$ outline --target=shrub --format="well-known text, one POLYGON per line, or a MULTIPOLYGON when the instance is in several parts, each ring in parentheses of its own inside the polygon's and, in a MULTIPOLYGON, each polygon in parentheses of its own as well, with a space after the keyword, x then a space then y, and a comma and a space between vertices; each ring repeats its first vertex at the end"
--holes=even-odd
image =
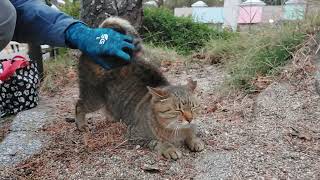
POLYGON ((305 38, 305 32, 306 28, 294 23, 287 23, 282 26, 277 28, 264 27, 256 30, 258 31, 242 32, 226 40, 216 39, 212 39, 208 42, 206 44, 202 51, 203 55, 208 59, 218 59, 225 67, 229 75, 227 81, 227 85, 235 88, 239 88, 247 90, 255 90, 253 84, 254 79, 258 76, 268 76, 272 75, 279 70, 280 67, 286 64, 288 60, 290 60, 297 46, 302 43, 305 38))
POLYGON ((141 32, 145 42, 150 42, 157 46, 164 46, 175 49, 181 54, 190 54, 193 50, 198 50, 203 47, 206 42, 210 39, 225 39, 232 35, 231 33, 214 29, 205 24, 193 22, 192 17, 175 17, 170 10, 163 8, 146 8, 144 11, 144 17, 143 26, 141 32))
POLYGON ((242 51, 238 51, 236 55, 234 61, 230 61, 227 65, 228 72, 231 75, 229 81, 230 85, 246 89, 252 89, 252 80, 258 76, 262 76, 271 75, 278 70, 278 67, 285 65, 286 62, 292 58, 292 54, 296 49, 299 44, 303 42, 305 34, 290 27, 285 27, 281 30, 271 29, 257 33, 251 34, 252 35, 247 34, 249 40, 246 44, 246 49, 242 51))

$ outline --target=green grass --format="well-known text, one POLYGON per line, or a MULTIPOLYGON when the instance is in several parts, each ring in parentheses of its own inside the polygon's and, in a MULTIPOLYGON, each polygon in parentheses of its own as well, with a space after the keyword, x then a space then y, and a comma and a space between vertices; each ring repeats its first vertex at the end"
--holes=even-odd
POLYGON ((221 62, 224 64, 229 75, 230 75, 226 82, 229 87, 238 88, 246 90, 254 90, 254 86, 252 84, 253 80, 258 76, 272 76, 281 67, 287 63, 291 59, 296 47, 304 41, 306 34, 306 28, 301 28, 301 25, 293 23, 289 23, 277 28, 264 28, 254 31, 244 33, 240 33, 232 38, 227 40, 212 40, 206 44, 204 51, 205 55, 213 58, 216 57, 221 58, 221 62))
POLYGON ((145 59, 158 67, 160 67, 161 63, 165 61, 166 62, 170 62, 183 61, 187 58, 186 57, 178 54, 174 49, 163 46, 162 47, 156 46, 151 43, 149 43, 144 45, 144 57, 145 59))
POLYGON ((44 93, 54 94, 64 87, 64 86, 68 84, 73 83, 76 81, 76 65, 77 63, 75 59, 68 54, 70 53, 65 53, 58 56, 54 59, 51 59, 44 61, 44 76, 43 80, 41 84, 41 92, 44 93))

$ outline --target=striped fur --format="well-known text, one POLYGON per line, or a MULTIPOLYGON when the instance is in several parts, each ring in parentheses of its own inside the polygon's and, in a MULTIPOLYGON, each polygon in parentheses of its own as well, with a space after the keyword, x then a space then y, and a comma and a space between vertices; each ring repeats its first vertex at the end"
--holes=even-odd
MULTIPOLYGON (((196 110, 199 106, 194 95, 194 90, 196 86, 196 82, 190 80, 187 85, 171 85, 160 71, 142 58, 133 53, 133 61, 128 65, 122 67, 107 71, 92 62, 88 56, 82 54, 79 61, 79 83, 80 95, 76 107, 76 123, 79 130, 84 131, 88 130, 87 123, 85 117, 86 114, 103 108, 112 116, 114 120, 124 122, 128 127, 128 137, 132 142, 147 146, 165 156, 166 158, 177 159, 181 157, 181 152, 174 146, 179 143, 186 143, 189 148, 194 151, 200 151, 204 148, 204 144, 196 135, 195 126, 192 122, 196 114, 196 110)), ((132 35, 136 38, 139 46, 142 47, 140 38, 132 26, 127 21, 117 18, 112 18, 103 22, 101 27, 109 27, 114 28, 123 33, 132 35)), ((106 57, 106 59, 113 60, 119 60, 114 57, 106 57)))

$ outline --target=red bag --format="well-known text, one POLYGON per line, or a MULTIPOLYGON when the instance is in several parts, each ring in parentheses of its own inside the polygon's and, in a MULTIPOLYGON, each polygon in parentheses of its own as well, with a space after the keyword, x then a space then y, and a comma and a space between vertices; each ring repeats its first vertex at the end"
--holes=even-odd
POLYGON ((16 56, 9 60, 0 60, 0 117, 7 116, 5 115, 15 114, 23 110, 29 109, 37 106, 38 100, 39 77, 38 76, 37 66, 35 62, 29 61, 23 56, 16 56))
POLYGON ((10 60, 3 61, 1 62, 2 66, 2 73, 0 70, 0 83, 4 81, 9 79, 9 78, 13 76, 17 69, 23 68, 29 65, 29 63, 26 59, 25 57, 21 56, 16 56, 10 60))

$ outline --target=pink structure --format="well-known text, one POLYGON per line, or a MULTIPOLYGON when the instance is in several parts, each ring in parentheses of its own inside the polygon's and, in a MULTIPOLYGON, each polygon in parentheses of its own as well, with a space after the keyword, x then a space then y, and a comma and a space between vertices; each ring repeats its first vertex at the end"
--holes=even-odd
POLYGON ((262 7, 252 6, 240 6, 238 19, 238 23, 241 24, 256 23, 260 23, 262 20, 262 7))
POLYGON ((261 23, 262 21, 263 6, 265 6, 265 3, 260 0, 247 0, 240 5, 239 10, 238 23, 241 24, 242 24, 261 23))

